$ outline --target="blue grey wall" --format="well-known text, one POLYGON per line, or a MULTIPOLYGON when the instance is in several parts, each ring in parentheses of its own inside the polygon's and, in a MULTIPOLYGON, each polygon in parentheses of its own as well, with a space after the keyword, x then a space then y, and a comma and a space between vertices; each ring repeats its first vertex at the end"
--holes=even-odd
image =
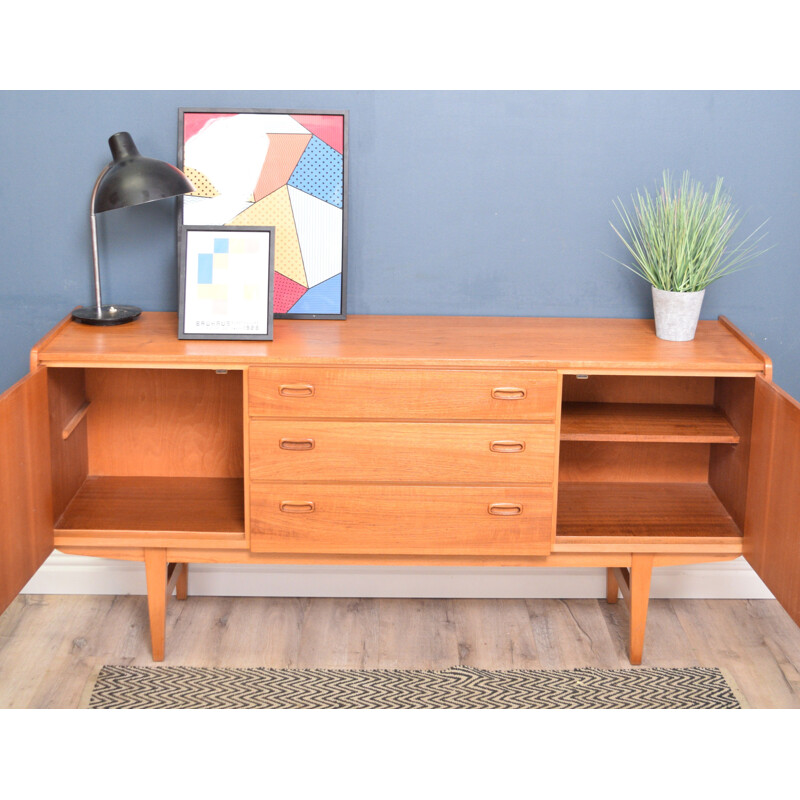
MULTIPOLYGON (((797 271, 800 260, 800 92, 587 92, 161 91, 80 92, 0 92, 0 206, 2 213, 0 390, 25 374, 30 346, 74 306, 92 301, 88 204, 92 182, 109 157, 106 138, 120 129, 131 132, 142 154, 176 162, 178 107, 350 110, 350 156, 348 313, 652 317, 648 285, 602 254, 624 257, 623 247, 609 226, 616 196, 627 200, 638 187, 652 188, 664 168, 690 172, 708 185, 722 175, 751 228, 768 218, 769 241, 776 246, 753 268, 716 283, 707 291, 702 318, 726 315, 773 356, 776 381, 800 398, 800 340, 796 316, 800 301, 797 271)), ((110 212, 99 217, 105 301, 138 305, 147 310, 173 310, 178 306, 173 201, 110 212)))

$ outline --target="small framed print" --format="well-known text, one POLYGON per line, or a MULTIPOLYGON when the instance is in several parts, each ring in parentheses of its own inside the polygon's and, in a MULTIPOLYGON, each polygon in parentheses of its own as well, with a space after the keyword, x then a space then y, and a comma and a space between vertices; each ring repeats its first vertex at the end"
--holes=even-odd
POLYGON ((179 339, 200 339, 273 340, 273 325, 274 246, 275 230, 272 226, 227 227, 223 226, 185 226, 179 241, 180 286, 179 303, 179 339))

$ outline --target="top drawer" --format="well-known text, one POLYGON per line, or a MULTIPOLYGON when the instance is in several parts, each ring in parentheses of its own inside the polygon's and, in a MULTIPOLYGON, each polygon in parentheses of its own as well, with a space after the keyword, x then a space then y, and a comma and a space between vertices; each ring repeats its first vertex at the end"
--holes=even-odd
POLYGON ((314 367, 250 367, 249 372, 249 416, 321 418, 398 419, 458 419, 554 421, 557 402, 557 376, 556 371, 344 368, 314 367))

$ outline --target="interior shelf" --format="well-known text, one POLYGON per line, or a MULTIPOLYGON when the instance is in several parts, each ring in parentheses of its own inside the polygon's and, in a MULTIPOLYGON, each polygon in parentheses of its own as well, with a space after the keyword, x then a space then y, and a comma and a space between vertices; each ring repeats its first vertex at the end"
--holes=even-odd
POLYGON ((731 540, 741 538, 741 532, 711 487, 705 483, 604 483, 565 482, 559 485, 558 506, 557 537, 607 537, 614 540, 623 537, 682 537, 697 538, 706 537, 731 540))
POLYGON ((724 414, 714 406, 700 405, 617 403, 589 403, 565 402, 562 409, 561 428, 561 440, 566 441, 666 442, 701 443, 722 443, 735 444, 739 442, 739 435, 724 414))
POLYGON ((244 533, 244 488, 242 478, 150 477, 90 476, 85 481, 68 506, 56 526, 56 532, 91 531, 117 532, 126 531, 154 533, 190 533, 194 535, 243 537, 244 533))

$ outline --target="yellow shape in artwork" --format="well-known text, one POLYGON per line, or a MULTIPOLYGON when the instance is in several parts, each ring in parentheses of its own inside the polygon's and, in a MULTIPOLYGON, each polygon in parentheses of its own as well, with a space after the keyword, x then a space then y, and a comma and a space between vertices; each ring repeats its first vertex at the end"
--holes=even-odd
POLYGON ((257 285, 248 285, 250 284, 244 286, 244 299, 249 301, 257 299, 259 293, 257 285))
POLYGON ((207 197, 214 197, 219 196, 219 192, 205 175, 198 170, 191 167, 185 167, 183 171, 195 188, 194 192, 190 193, 190 196, 207 197))
POLYGON ((275 250, 274 255, 275 271, 304 286, 308 286, 288 191, 288 187, 284 186, 252 205, 233 219, 228 225, 235 226, 275 226, 275 250))
POLYGON ((197 287, 197 296, 199 300, 227 300, 228 289, 227 285, 223 284, 199 284, 197 287))
POLYGON ((214 253, 213 256, 213 269, 228 269, 228 253, 214 253))

